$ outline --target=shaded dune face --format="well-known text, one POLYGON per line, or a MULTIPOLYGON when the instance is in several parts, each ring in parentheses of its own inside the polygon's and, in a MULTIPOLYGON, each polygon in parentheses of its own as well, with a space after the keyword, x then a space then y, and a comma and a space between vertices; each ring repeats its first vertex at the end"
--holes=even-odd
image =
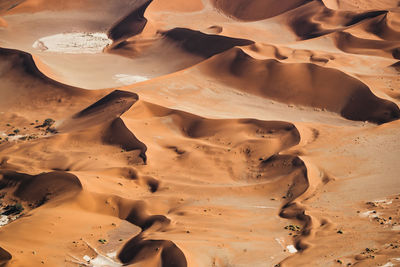
POLYGON ((400 119, 400 110, 398 106, 394 103, 390 101, 378 98, 369 91, 361 89, 358 90, 355 90, 342 110, 341 113, 344 117, 352 120, 365 121, 370 121, 379 124, 381 124, 400 119))
POLYGON ((170 266, 183 267, 187 266, 187 261, 182 251, 172 242, 168 240, 154 240, 145 238, 146 233, 150 228, 154 231, 165 231, 171 222, 168 218, 162 215, 149 215, 146 210, 146 202, 138 201, 134 203, 120 199, 114 199, 118 202, 119 216, 120 218, 138 226, 142 229, 142 232, 125 243, 118 256, 121 262, 125 264, 135 264, 146 260, 153 259, 162 266, 170 266))
POLYGON ((241 20, 250 21, 254 21, 261 20, 273 17, 288 11, 294 9, 307 3, 313 0, 285 0, 281 1, 271 0, 256 0, 252 1, 240 0, 211 0, 212 4, 218 9, 227 15, 241 20))
POLYGON ((239 49, 229 51, 210 60, 200 68, 220 80, 238 88, 238 89, 289 104, 296 104, 324 109, 341 114, 345 118, 352 120, 370 121, 376 123, 390 122, 399 118, 399 108, 392 102, 376 97, 367 86, 360 81, 338 70, 321 67, 313 64, 305 63, 286 64, 273 60, 256 60, 239 49))
POLYGON ((369 19, 374 18, 387 13, 387 11, 372 11, 356 13, 357 12, 343 11, 337 11, 326 8, 323 3, 315 1, 300 8, 294 12, 289 12, 286 17, 289 25, 298 37, 303 40, 314 38, 334 32, 341 31, 347 27, 352 26, 369 19))
POLYGON ((0 171, 2 178, 0 181, 0 189, 14 190, 13 195, 21 200, 29 203, 34 207, 40 206, 48 202, 66 196, 71 197, 82 191, 82 186, 79 179, 75 175, 64 172, 53 172, 36 175, 31 175, 10 171, 0 171))
POLYGON ((115 41, 137 35, 141 33, 147 24, 147 19, 143 16, 148 6, 151 4, 152 0, 143 0, 136 3, 137 7, 127 16, 117 23, 109 30, 108 34, 111 39, 115 41))
MULTIPOLYGON (((368 220, 360 219, 353 200, 357 197, 339 187, 350 185, 355 192, 357 184, 346 184, 366 175, 365 169, 353 170, 340 161, 367 162, 368 155, 355 155, 371 144, 367 137, 361 139, 353 134, 376 134, 398 124, 389 122, 400 119, 400 110, 396 103, 376 96, 388 96, 381 89, 398 66, 400 25, 389 11, 340 11, 341 0, 211 0, 187 2, 159 0, 69 1, 45 0, 6 0, 0 3, 0 13, 22 6, 21 13, 32 5, 34 10, 60 12, 64 8, 91 10, 96 4, 122 17, 109 27, 108 35, 115 41, 100 57, 113 57, 112 51, 131 59, 133 72, 143 64, 158 68, 174 56, 187 59, 165 77, 144 77, 149 81, 116 89, 89 91, 59 83, 49 78, 37 68, 33 57, 28 53, 0 48, 0 87, 0 111, 7 119, 0 119, 0 134, 6 136, 18 128, 34 132, 36 117, 55 115, 56 123, 34 139, 14 139, 0 144, 0 216, 5 203, 22 203, 27 212, 6 222, 0 233, 0 266, 17 266, 40 260, 31 265, 49 264, 97 266, 92 255, 105 252, 116 266, 151 266, 176 267, 199 266, 323 266, 343 262, 338 259, 347 253, 339 248, 351 240, 361 240, 356 222, 368 227, 368 220), (349 65, 373 61, 360 55, 372 55, 383 59, 379 64, 393 67, 381 83, 371 82, 365 73, 356 73, 349 65), (287 46, 275 40, 270 43, 260 32, 272 37, 274 30, 290 35, 287 46), (61 245, 63 249, 50 248, 43 235, 31 232, 47 233, 51 226, 55 246, 61 245), (354 210, 345 210, 336 198, 344 198, 354 210), (384 126, 350 122, 344 119, 388 124, 384 126), (331 165, 344 174, 331 175, 331 165), (354 62, 342 62, 349 52, 354 62), (248 28, 245 39, 235 38, 248 28), (26 236, 20 238, 12 232, 16 229, 26 236), (83 217, 76 223, 71 223, 79 214, 83 217), (31 245, 36 239, 35 250, 32 254, 31 245), (152 24, 147 32, 148 17, 152 24), (296 36, 305 42, 295 42, 296 36), (170 57, 159 56, 171 52, 170 57), (334 152, 338 145, 342 151, 334 152)), ((346 256, 346 264, 357 265, 358 257, 346 256)), ((364 265, 372 262, 385 264, 378 257, 365 259, 364 265)), ((382 156, 377 162, 386 161, 393 163, 382 156)), ((360 248, 365 244, 353 243, 360 248)))
POLYGON ((119 256, 120 261, 125 264, 133 264, 138 263, 146 259, 149 259, 157 257, 161 265, 161 266, 172 267, 187 267, 187 261, 183 253, 173 242, 164 240, 147 240, 143 239, 142 235, 138 235, 129 241, 124 247, 120 253, 119 256))
POLYGON ((0 110, 18 109, 22 107, 26 109, 32 109, 37 108, 42 109, 45 104, 50 104, 54 107, 59 106, 62 101, 67 101, 79 97, 98 95, 95 91, 90 91, 66 85, 49 78, 38 69, 31 55, 24 52, 11 49, 0 48, 0 77, 2 81, 0 93, 0 110), (36 88, 40 88, 40 94, 38 94, 36 88), (24 80, 19 78, 24 76, 24 80))
POLYGON ((370 32, 377 36, 378 36, 384 40, 391 41, 399 41, 400 39, 400 31, 399 27, 394 27, 393 22, 393 18, 399 17, 400 15, 397 13, 388 12, 371 20, 362 27, 368 32, 370 32))
POLYGON ((12 259, 12 255, 8 252, 2 248, 0 246, 0 266, 2 266, 8 262, 12 259))
POLYGON ((334 40, 338 48, 348 53, 382 56, 396 59, 400 59, 400 47, 399 49, 400 42, 398 41, 373 40, 356 37, 349 33, 343 32, 339 32, 335 34, 334 40))
POLYGON ((237 46, 245 46, 250 45, 255 43, 250 40, 241 39, 226 37, 227 36, 205 34, 199 31, 194 31, 189 29, 181 28, 176 28, 163 33, 161 34, 170 40, 175 42, 186 51, 203 57, 208 58, 237 46))
POLYGON ((147 158, 145 153, 147 150, 146 145, 137 139, 135 135, 127 128, 121 118, 118 118, 112 121, 110 125, 105 131, 102 138, 105 143, 113 145, 117 145, 126 151, 141 150, 139 155, 143 160, 146 164, 147 158))
POLYGON ((16 7, 20 4, 24 2, 26 0, 2 0, 0 4, 0 14, 3 13, 4 13, 16 7))

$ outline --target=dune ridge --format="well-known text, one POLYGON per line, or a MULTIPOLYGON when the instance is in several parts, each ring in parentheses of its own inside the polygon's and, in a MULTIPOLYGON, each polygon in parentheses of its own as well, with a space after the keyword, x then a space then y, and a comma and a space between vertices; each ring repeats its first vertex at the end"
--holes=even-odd
POLYGON ((271 1, 261 1, 259 0, 249 3, 245 1, 241 0, 228 1, 224 0, 213 0, 212 2, 215 7, 220 10, 224 13, 235 18, 246 21, 252 21, 265 19, 273 17, 306 4, 307 3, 313 1, 311 0, 282 1, 281 2, 271 1))
POLYGON ((162 33, 165 37, 176 42, 181 45, 185 51, 196 54, 201 56, 205 58, 208 58, 221 53, 232 48, 236 46, 245 46, 250 45, 255 43, 250 40, 239 39, 235 38, 231 38, 219 35, 213 35, 205 34, 199 31, 195 31, 188 29, 180 28, 176 28, 163 33, 162 33))
POLYGON ((152 0, 147 0, 145 1, 140 1, 136 3, 137 7, 128 15, 122 19, 113 26, 112 26, 108 32, 108 35, 112 40, 117 41, 121 39, 129 37, 134 36, 141 33, 146 25, 148 20, 143 16, 148 6, 151 4, 152 0))
POLYGON ((339 71, 307 63, 296 64, 282 63, 275 60, 256 60, 240 49, 234 49, 211 59, 199 68, 214 77, 214 73, 220 73, 216 78, 222 81, 245 91, 290 104, 297 104, 324 109, 338 113, 348 119, 374 122, 379 124, 395 120, 400 117, 400 111, 397 105, 389 101, 376 97, 365 84, 339 71), (302 83, 297 83, 292 77, 302 77, 302 83))
MULTIPOLYGON (((299 132, 295 126, 284 122, 270 122, 244 119, 235 121, 236 120, 209 120, 195 116, 182 112, 166 109, 146 102, 146 106, 152 114, 152 116, 172 116, 174 121, 182 130, 182 134, 186 135, 191 138, 198 138, 210 140, 211 142, 220 141, 218 137, 226 135, 228 127, 240 133, 238 126, 243 127, 247 126, 246 131, 253 131, 248 126, 257 127, 257 133, 261 135, 266 134, 281 135, 279 142, 282 144, 270 152, 266 152, 271 149, 272 143, 267 146, 261 143, 258 144, 253 141, 248 140, 247 148, 242 150, 246 157, 248 166, 258 170, 252 175, 250 170, 247 179, 250 181, 264 182, 271 185, 280 186, 287 183, 288 185, 279 214, 283 219, 294 220, 300 222, 302 230, 294 240, 295 246, 298 251, 302 251, 312 246, 312 238, 316 230, 315 221, 319 220, 307 214, 307 206, 301 203, 317 192, 322 184, 326 183, 330 180, 323 175, 318 174, 318 171, 314 170, 309 171, 307 166, 313 163, 306 163, 295 153, 285 151, 300 144, 301 137, 299 132), (259 158, 257 163, 253 162, 259 158), (289 135, 284 133, 288 131, 289 135), (212 137, 211 141, 208 137, 212 137)), ((175 147, 175 151, 179 154, 184 154, 184 152, 175 147)), ((280 263, 284 266, 285 261, 280 263)))
POLYGON ((398 238, 400 219, 397 213, 399 203, 396 155, 398 150, 400 83, 398 76, 400 18, 398 1, 342 0, 251 1, 235 0, 184 1, 128 0, 107 1, 5 0, 0 5, 0 38, 5 47, 0 49, 0 266, 178 266, 328 266, 332 265, 395 266, 400 247, 398 238), (87 32, 92 30, 108 34, 114 42, 96 55, 41 51, 31 45, 42 37, 69 32, 87 32))
POLYGON ((53 172, 41 174, 33 176, 26 174, 7 171, 1 171, 0 173, 2 176, 0 187, 2 190, 11 187, 15 187, 14 196, 22 200, 30 203, 32 207, 38 207, 53 199, 64 196, 78 193, 82 190, 82 186, 78 178, 72 174, 61 172, 53 172))
POLYGON ((19 107, 28 103, 32 108, 42 108, 44 103, 52 103, 56 106, 63 101, 84 96, 95 96, 99 93, 66 85, 49 78, 38 69, 31 55, 27 53, 15 50, 0 48, 1 65, 2 89, 0 92, 0 102, 3 107, 10 109, 19 107), (17 77, 21 75, 27 77, 22 83, 17 77), (41 94, 36 93, 36 86, 41 88, 41 94))

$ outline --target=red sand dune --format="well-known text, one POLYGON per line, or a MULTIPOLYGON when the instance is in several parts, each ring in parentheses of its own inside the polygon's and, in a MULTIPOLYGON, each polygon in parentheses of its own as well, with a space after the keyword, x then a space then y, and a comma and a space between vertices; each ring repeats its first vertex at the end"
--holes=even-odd
POLYGON ((399 166, 396 155, 399 150, 400 87, 399 66, 400 7, 397 0, 327 0, 277 1, 207 0, 201 1, 125 0, 109 1, 3 0, 0 7, 0 266, 336 266, 398 266, 400 253, 399 232, 399 166))
POLYGON ((217 79, 246 92, 252 93, 282 102, 293 104, 316 107, 338 113, 348 119, 384 123, 400 118, 400 111, 397 105, 386 100, 377 98, 365 84, 337 70, 322 67, 312 64, 286 64, 273 60, 267 60, 259 61, 252 58, 238 48, 215 58, 200 67, 205 71, 213 74, 218 73, 217 79), (298 82, 300 76, 303 82, 298 82))
POLYGON ((243 20, 252 21, 265 19, 276 16, 290 10, 294 9, 307 3, 313 0, 279 1, 281 2, 270 0, 258 0, 249 2, 242 0, 226 1, 228 0, 213 0, 212 2, 214 6, 229 16, 231 16, 243 20))

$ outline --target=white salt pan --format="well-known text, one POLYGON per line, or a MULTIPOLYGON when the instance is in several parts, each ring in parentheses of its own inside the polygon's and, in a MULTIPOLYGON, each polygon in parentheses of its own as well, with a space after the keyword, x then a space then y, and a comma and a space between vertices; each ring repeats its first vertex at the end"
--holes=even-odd
POLYGON ((37 49, 41 51, 62 53, 77 54, 88 54, 101 53, 106 46, 112 43, 112 40, 109 39, 105 33, 76 33, 62 33, 41 38, 33 43, 33 48, 37 49))

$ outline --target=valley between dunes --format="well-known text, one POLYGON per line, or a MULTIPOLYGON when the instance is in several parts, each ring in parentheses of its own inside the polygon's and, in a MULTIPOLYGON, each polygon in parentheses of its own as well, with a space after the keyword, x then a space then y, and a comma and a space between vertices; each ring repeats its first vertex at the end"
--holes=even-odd
POLYGON ((395 0, 126 0, 1 0, 0 5, 0 266, 138 266, 186 267, 191 266, 400 266, 400 73, 400 2, 395 0))

